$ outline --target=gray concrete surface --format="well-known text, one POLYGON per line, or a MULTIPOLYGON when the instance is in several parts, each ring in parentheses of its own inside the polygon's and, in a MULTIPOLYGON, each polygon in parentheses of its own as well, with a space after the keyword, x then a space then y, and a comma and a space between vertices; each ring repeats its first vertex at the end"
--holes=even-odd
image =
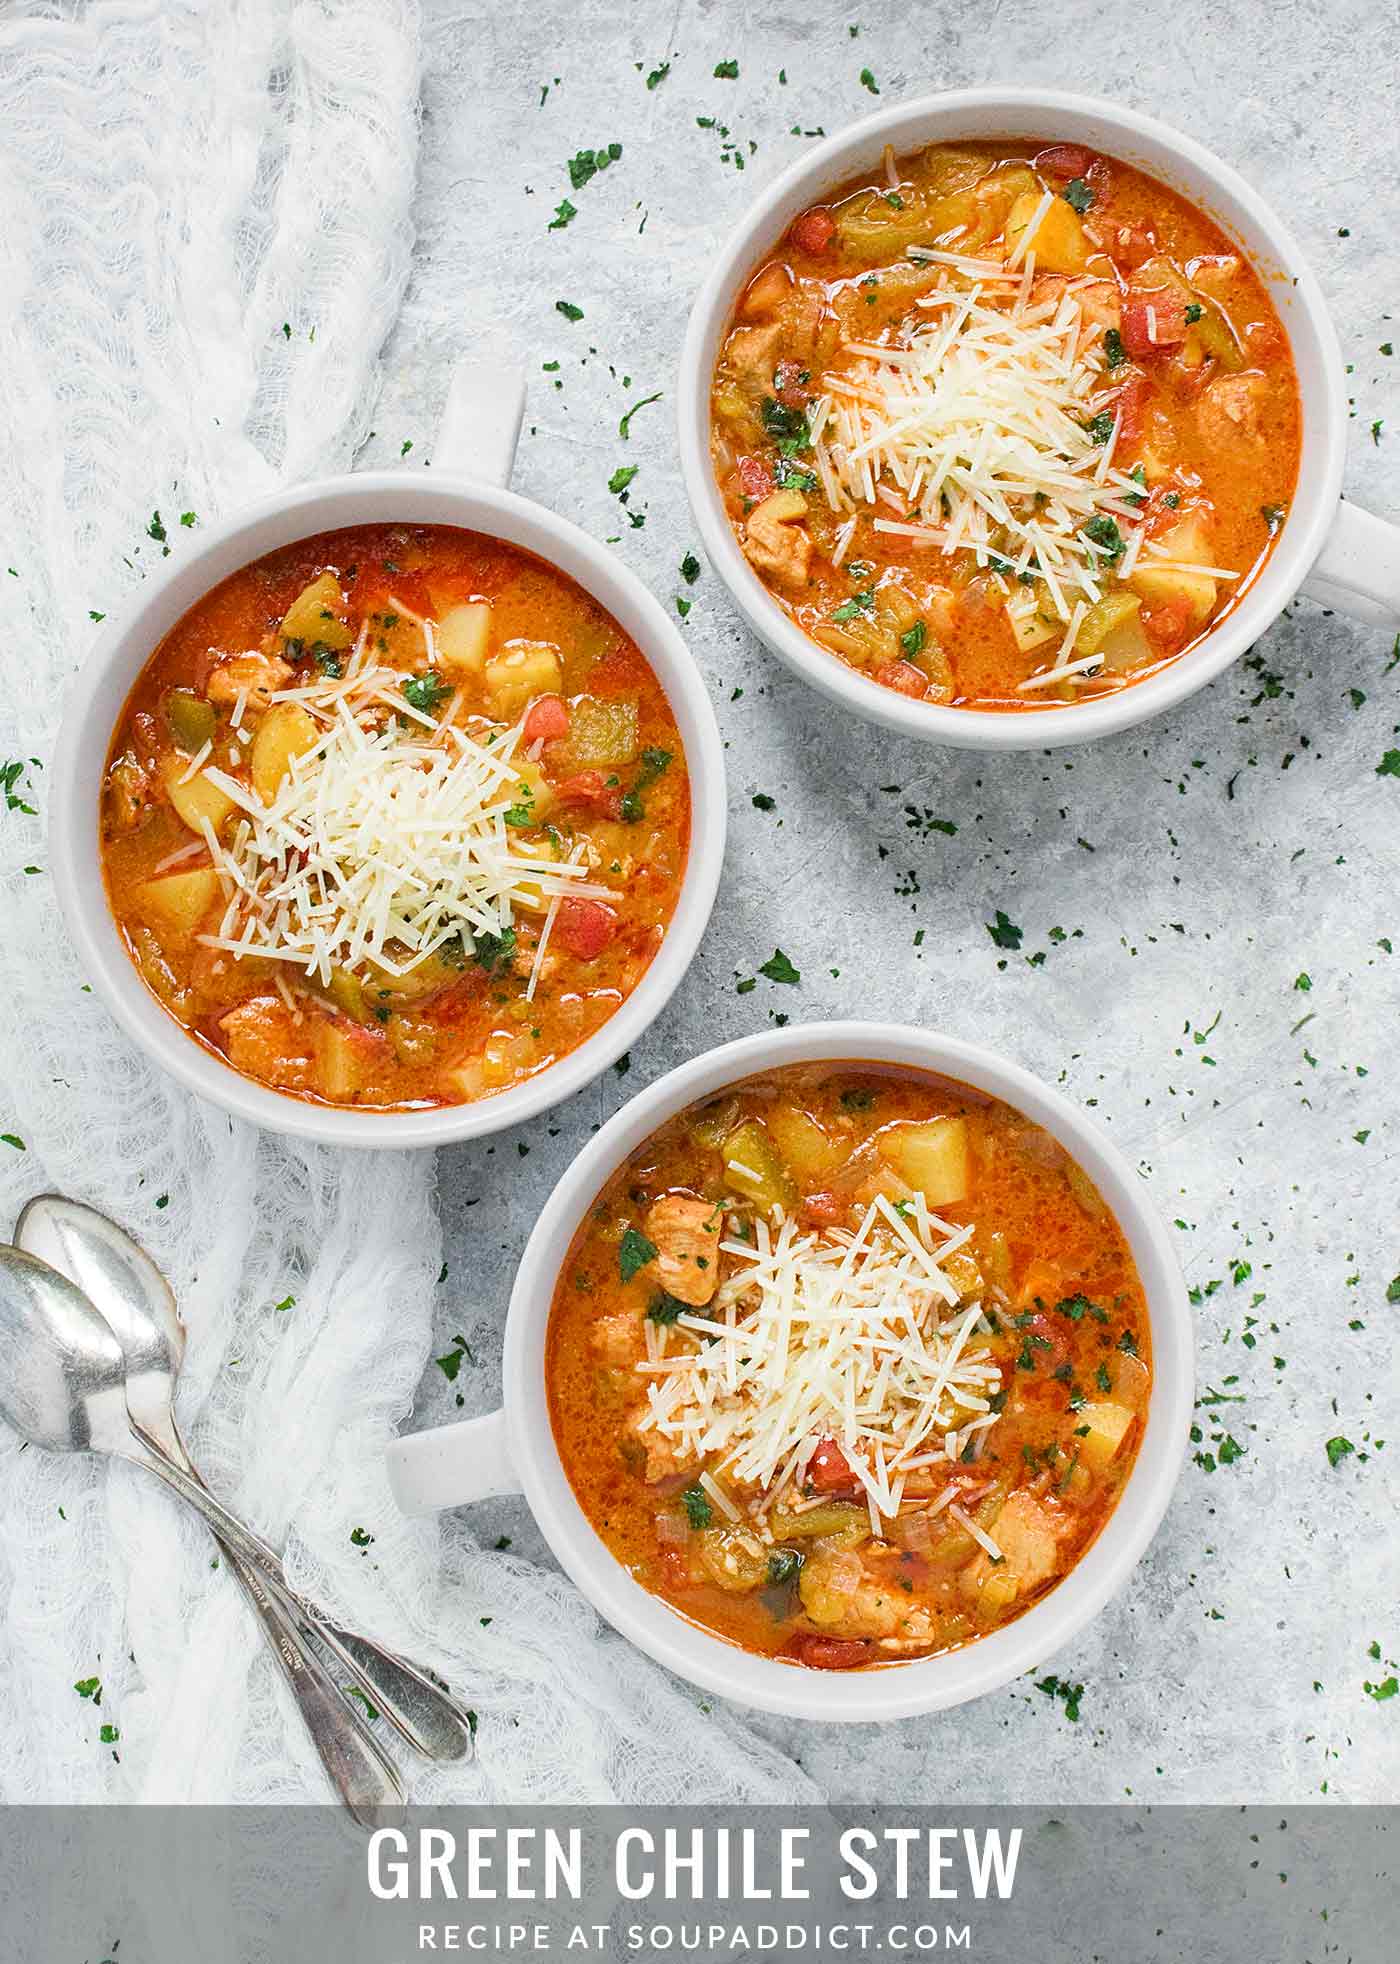
MULTIPOLYGON (((753 1720, 835 1796, 889 1800, 1374 1799, 1393 1797, 1400 1768, 1400 1700, 1374 1699, 1400 1652, 1395 1480, 1397 1231, 1400 778, 1376 772, 1400 725, 1400 675, 1389 638, 1298 605, 1236 669, 1169 718, 1094 748, 989 760, 922 747, 842 719, 760 650, 708 569, 688 588, 677 568, 695 542, 672 439, 676 356, 687 308, 713 246, 758 188, 812 139, 845 123, 881 104, 941 87, 1010 79, 1110 93, 1176 122, 1240 167, 1290 217, 1331 297, 1356 399, 1347 489, 1377 511, 1400 511, 1400 362, 1380 350, 1400 337, 1400 204, 1391 143, 1399 24, 1393 4, 1132 6, 1022 0, 981 8, 871 4, 484 7, 429 0, 417 261, 367 462, 425 462, 449 363, 484 337, 521 352, 532 392, 515 485, 604 537, 665 601, 693 600, 685 632, 709 683, 728 745, 732 837, 720 901, 699 962, 629 1066, 518 1135, 444 1154, 440 1171, 451 1258, 439 1334, 466 1331, 477 1359, 451 1388, 430 1362, 419 1399, 422 1422, 491 1406, 509 1277, 535 1210, 594 1122, 679 1058, 773 1020, 861 1012, 920 1020, 1003 1048, 1089 1106, 1148 1182, 1199 1297, 1201 1451, 1134 1582, 1050 1670, 1083 1689, 1078 1722, 1031 1680, 943 1718, 846 1732, 753 1720), (778 944, 803 971, 800 988, 734 989, 778 944), (571 194, 567 159, 617 140, 623 157, 571 194), (1021 954, 1003 957, 984 927, 1000 906, 1025 929, 1021 954), (956 821, 956 837, 911 829, 907 804, 956 821), (622 463, 640 465, 625 513, 606 485, 622 463), (566 194, 579 214, 565 230, 546 227, 566 194), (660 391, 620 441, 621 411, 660 391), (1221 1465, 1222 1436, 1244 1450, 1221 1465)), ((452 1528, 549 1559, 521 1505, 498 1501, 459 1517, 452 1528)))

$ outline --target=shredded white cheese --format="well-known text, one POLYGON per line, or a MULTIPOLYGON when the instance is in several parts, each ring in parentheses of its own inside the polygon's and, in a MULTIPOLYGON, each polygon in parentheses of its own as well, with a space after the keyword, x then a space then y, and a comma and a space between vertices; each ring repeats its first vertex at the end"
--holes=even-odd
POLYGON ((403 697, 401 674, 354 663, 347 677, 281 693, 303 705, 323 727, 316 746, 294 759, 269 805, 242 779, 210 767, 204 777, 228 796, 242 815, 222 842, 208 826, 204 835, 229 901, 217 933, 198 937, 208 945, 288 963, 328 984, 335 967, 405 976, 456 936, 505 935, 521 908, 546 917, 530 979, 532 995, 548 930, 563 895, 610 895, 611 889, 589 882, 582 862, 527 850, 505 816, 519 803, 518 729, 475 736, 414 709, 403 697))
POLYGON ((827 1438, 838 1442, 874 1514, 888 1518, 898 1512, 908 1477, 917 1468, 955 1463, 973 1424, 984 1430, 996 1424, 1001 1372, 984 1340, 987 1329, 980 1301, 964 1303, 942 1264, 971 1238, 973 1228, 951 1229, 918 1199, 905 1216, 879 1195, 853 1231, 805 1232, 791 1219, 754 1222, 752 1243, 730 1234, 719 1245, 733 1266, 708 1308, 683 1313, 655 1339, 648 1333, 647 1357, 635 1367, 648 1388, 638 1428, 670 1443, 682 1462, 709 1461, 700 1483, 726 1514, 737 1499, 758 1527, 777 1504, 794 1506, 812 1453, 827 1438), (715 1474, 724 1475, 723 1500, 714 1488, 715 1474))
MULTIPOLYGON (((1113 519, 1127 545, 1139 531, 1143 484, 1113 465, 1120 424, 1106 380, 1098 327, 1082 310, 1076 288, 1056 288, 1036 299, 1037 284, 999 263, 913 248, 909 256, 945 267, 939 286, 918 302, 922 315, 887 343, 852 340, 843 345, 841 365, 824 374, 814 417, 816 471, 829 506, 844 517, 898 495, 905 518, 871 517, 875 528, 939 547, 945 555, 969 549, 983 567, 1008 563, 1033 581, 1049 612, 1065 623, 1102 595, 1107 556, 1084 529, 1096 519, 1113 519), (1095 441, 1096 419, 1112 413, 1107 442, 1095 441)), ((1017 243, 1025 253, 1034 234, 1034 221, 1017 243)))

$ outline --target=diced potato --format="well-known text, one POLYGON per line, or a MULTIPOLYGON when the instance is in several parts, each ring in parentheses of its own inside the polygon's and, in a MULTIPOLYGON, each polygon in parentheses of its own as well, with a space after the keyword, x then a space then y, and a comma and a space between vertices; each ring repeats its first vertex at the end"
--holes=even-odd
POLYGON ((615 769, 635 759, 640 744, 638 704, 631 698, 606 699, 584 696, 572 707, 570 732, 567 741, 574 764, 580 769, 615 769))
POLYGON ((1203 625, 1215 607, 1218 585, 1211 576, 1154 565, 1154 557, 1196 564, 1211 564, 1211 545, 1201 513, 1195 511, 1152 542, 1156 552, 1142 552, 1128 582, 1150 606, 1169 605, 1178 600, 1186 602, 1189 626, 1193 630, 1203 625))
POLYGON ((487 1039, 481 1059, 482 1082, 486 1087, 494 1089, 508 1085, 529 1068, 536 1051, 535 1039, 527 1032, 511 1033, 496 1030, 487 1039))
POLYGON ((1079 1410, 1077 1428, 1087 1428, 1079 1442, 1082 1457, 1093 1466, 1106 1465, 1116 1456, 1133 1421, 1134 1413, 1125 1406, 1109 1401, 1095 1401, 1084 1404, 1079 1410))
POLYGON ((519 639, 511 641, 484 663, 484 678, 494 713, 506 721, 512 721, 535 696, 559 692, 562 684, 562 667, 558 649, 546 642, 519 639))
POLYGON ((309 648, 317 644, 339 651, 349 647, 354 637, 345 618, 345 605, 339 583, 334 574, 326 571, 302 590, 284 616, 279 630, 285 639, 297 641, 309 648))
POLYGON ((209 780, 203 771, 182 782, 185 767, 179 759, 168 759, 162 767, 162 778, 172 807, 182 822, 193 832, 203 836, 203 821, 207 820, 217 835, 237 808, 232 798, 209 780))
POLYGON ((544 823, 557 802, 556 794, 538 764, 526 761, 518 766, 518 777, 514 792, 512 809, 516 818, 528 825, 539 825, 544 823))
POLYGON ((489 602, 465 602, 448 608, 437 622, 434 635, 440 668, 448 678, 455 681, 480 676, 485 665, 490 641, 492 610, 489 602))
POLYGON ((922 1193, 931 1207, 957 1204, 967 1198, 971 1185, 971 1165, 966 1123, 961 1117, 945 1117, 918 1124, 896 1126, 880 1136, 880 1149, 913 1188, 922 1193))
POLYGON ((726 1137, 722 1148, 726 1183, 734 1191, 753 1201, 761 1210, 768 1212, 778 1207, 791 1208, 796 1200, 796 1189, 766 1126, 760 1120, 747 1120, 726 1137))
POLYGON ((846 1147, 832 1140, 813 1117, 791 1106, 777 1105, 767 1119, 768 1129, 785 1164, 799 1182, 818 1180, 832 1172, 846 1157, 846 1147))
POLYGON ((314 1035, 315 1072, 318 1089, 325 1098, 341 1101, 347 1100, 363 1087, 368 1074, 369 1056, 365 1041, 329 1020, 317 1023, 314 1035))
POLYGON ((464 1103, 478 1100, 485 1090, 482 1058, 479 1053, 471 1055, 444 1069, 439 1075, 441 1093, 453 1102, 464 1103))
POLYGON ((254 789, 265 804, 272 804, 295 757, 312 749, 320 740, 320 730, 311 715, 298 703, 282 702, 274 705, 260 724, 251 749, 250 768, 254 789))
POLYGON ((192 934, 220 899, 222 890, 218 876, 211 866, 190 871, 171 873, 142 882, 135 889, 136 902, 141 915, 155 928, 182 934, 192 934))
POLYGON ((206 698, 197 694, 193 690, 176 688, 169 691, 164 698, 164 707, 168 724, 177 745, 188 755, 196 755, 213 737, 217 720, 213 704, 206 698))
POLYGON ((1009 609, 1007 616, 1017 648, 1021 653, 1029 653, 1063 635, 1064 625, 1036 610, 1023 614, 1012 614, 1009 609))
MULTIPOLYGON (((1034 254, 1037 269, 1074 275, 1085 271, 1089 255, 1088 242, 1078 215, 1063 197, 1054 197, 1031 238, 1028 250, 1034 254)), ((1026 191, 1014 201, 1006 221, 1005 236, 1009 254, 1016 249, 1031 223, 1044 195, 1040 191, 1026 191)))

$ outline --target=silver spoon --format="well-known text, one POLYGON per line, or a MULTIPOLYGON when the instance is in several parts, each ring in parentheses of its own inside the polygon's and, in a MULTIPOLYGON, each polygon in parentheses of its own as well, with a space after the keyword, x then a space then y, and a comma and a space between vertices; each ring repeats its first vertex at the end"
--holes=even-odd
MULTIPOLYGON (((173 1294, 163 1273, 134 1239, 100 1211, 63 1196, 49 1194, 32 1198, 19 1216, 14 1244, 43 1260, 82 1289, 112 1331, 126 1359, 126 1410, 148 1443, 189 1478, 200 1481, 177 1428, 173 1408, 174 1385, 183 1357, 185 1335, 173 1294)), ((304 1622, 414 1750, 437 1760, 458 1760, 472 1751, 472 1730, 466 1711, 421 1670, 358 1633, 343 1631, 290 1589, 277 1554, 259 1541, 258 1567, 251 1581, 268 1585, 285 1610, 304 1622)), ((232 1554, 240 1581, 251 1583, 232 1554)))
MULTIPOLYGON (((82 1292, 48 1264, 17 1248, 0 1245, 0 1415, 31 1444, 55 1452, 88 1451, 114 1456, 148 1468, 194 1506, 231 1550, 245 1556, 252 1543, 240 1523, 196 1482, 165 1461, 132 1428, 126 1404, 124 1355, 112 1332, 82 1292)), ((353 1816, 365 1826, 394 1824, 404 1818, 405 1791, 396 1768, 355 1713, 348 1709, 339 1688, 316 1656, 304 1647, 293 1624, 270 1599, 257 1603, 279 1661, 330 1778, 353 1816)))

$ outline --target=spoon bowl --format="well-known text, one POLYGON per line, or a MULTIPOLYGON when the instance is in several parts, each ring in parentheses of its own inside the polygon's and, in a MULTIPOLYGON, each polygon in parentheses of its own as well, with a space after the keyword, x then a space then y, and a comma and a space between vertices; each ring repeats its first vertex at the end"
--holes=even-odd
POLYGON ((81 1289, 43 1260, 12 1246, 0 1246, 0 1416, 32 1444, 54 1452, 92 1451, 130 1456, 130 1435, 125 1390, 126 1363, 121 1346, 81 1289))
POLYGON ((172 1407, 174 1385, 184 1354, 185 1334, 172 1289, 161 1270, 141 1246, 116 1223, 94 1208, 55 1193, 32 1197, 18 1217, 14 1237, 17 1248, 45 1262, 77 1286, 99 1310, 125 1359, 127 1412, 156 1445, 179 1464, 183 1451, 175 1429, 172 1407))

